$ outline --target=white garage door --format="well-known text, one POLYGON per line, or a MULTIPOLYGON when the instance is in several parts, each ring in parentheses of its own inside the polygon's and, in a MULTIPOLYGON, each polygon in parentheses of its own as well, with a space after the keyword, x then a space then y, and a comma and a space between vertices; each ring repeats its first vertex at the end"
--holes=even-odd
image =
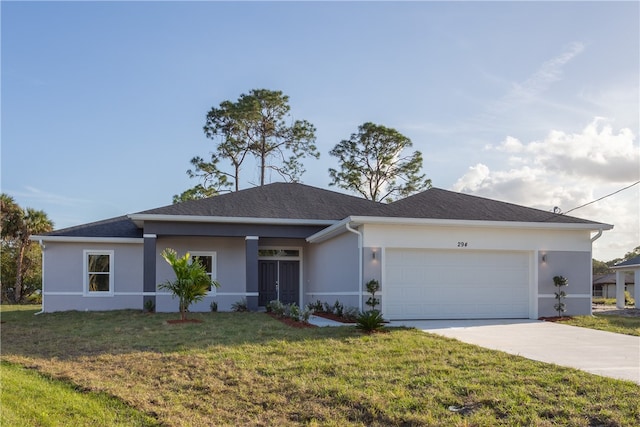
POLYGON ((383 282, 383 304, 384 316, 389 319, 462 319, 485 318, 529 318, 529 254, 516 252, 474 251, 445 251, 401 249, 387 249, 385 253, 385 278, 383 282))

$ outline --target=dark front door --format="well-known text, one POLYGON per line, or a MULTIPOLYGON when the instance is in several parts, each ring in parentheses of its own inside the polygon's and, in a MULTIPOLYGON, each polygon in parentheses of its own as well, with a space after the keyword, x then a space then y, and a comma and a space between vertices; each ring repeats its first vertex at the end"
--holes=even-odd
POLYGON ((259 262, 259 306, 266 306, 270 301, 279 299, 283 304, 295 303, 299 304, 299 292, 300 270, 299 261, 261 260, 259 262))

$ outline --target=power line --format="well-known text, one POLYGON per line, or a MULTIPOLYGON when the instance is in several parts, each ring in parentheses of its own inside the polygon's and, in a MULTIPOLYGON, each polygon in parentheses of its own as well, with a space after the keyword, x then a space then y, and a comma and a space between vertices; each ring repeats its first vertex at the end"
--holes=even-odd
POLYGON ((621 192, 630 188, 636 185, 640 184, 640 180, 635 182, 625 187, 592 201, 564 212, 562 214, 566 215, 568 213, 587 206, 597 202, 621 192))

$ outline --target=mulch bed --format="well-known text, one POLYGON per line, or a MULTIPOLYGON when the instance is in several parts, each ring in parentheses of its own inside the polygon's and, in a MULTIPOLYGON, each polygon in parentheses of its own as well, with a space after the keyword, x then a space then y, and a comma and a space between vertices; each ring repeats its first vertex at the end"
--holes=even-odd
POLYGON ((551 317, 540 317, 538 320, 546 321, 551 322, 559 322, 568 321, 572 319, 572 317, 570 316, 564 316, 562 317, 555 316, 551 317))
POLYGON ((316 326, 306 322, 297 321, 291 318, 287 317, 282 317, 278 316, 273 313, 267 313, 268 315, 277 320, 291 327, 303 329, 308 328, 315 328, 316 326))

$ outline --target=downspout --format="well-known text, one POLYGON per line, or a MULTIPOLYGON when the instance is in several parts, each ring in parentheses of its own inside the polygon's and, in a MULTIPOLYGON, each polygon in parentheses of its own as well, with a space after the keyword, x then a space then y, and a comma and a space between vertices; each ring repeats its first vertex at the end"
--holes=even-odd
MULTIPOLYGON (((591 286, 590 299, 589 303, 591 308, 593 305, 593 247, 591 247, 591 253, 590 262, 591 266, 590 271, 590 280, 591 286)), ((593 237, 590 240, 593 246, 593 242, 594 242, 601 237, 603 233, 603 229, 599 229, 597 234, 593 237)), ((593 313, 591 309, 591 316, 593 316, 593 313)))
POLYGON ((363 273, 363 248, 362 233, 357 230, 352 228, 349 222, 345 223, 346 230, 355 234, 358 236, 358 243, 359 263, 358 278, 359 284, 358 282, 359 302, 359 311, 362 312, 363 308, 362 304, 363 296, 363 285, 362 281, 363 273))
POLYGON ((44 279, 45 271, 44 264, 45 258, 44 260, 45 254, 45 246, 42 240, 39 240, 39 246, 40 244, 42 254, 41 255, 41 267, 42 265, 41 272, 41 277, 42 283, 41 296, 42 300, 41 307, 42 307, 40 312, 34 313, 34 315, 39 315, 45 312, 44 309, 44 304, 45 300, 44 295, 44 279))
POLYGON ((593 237, 591 239, 591 243, 592 243, 596 240, 602 236, 603 232, 603 230, 601 229, 599 229, 597 234, 593 237))

